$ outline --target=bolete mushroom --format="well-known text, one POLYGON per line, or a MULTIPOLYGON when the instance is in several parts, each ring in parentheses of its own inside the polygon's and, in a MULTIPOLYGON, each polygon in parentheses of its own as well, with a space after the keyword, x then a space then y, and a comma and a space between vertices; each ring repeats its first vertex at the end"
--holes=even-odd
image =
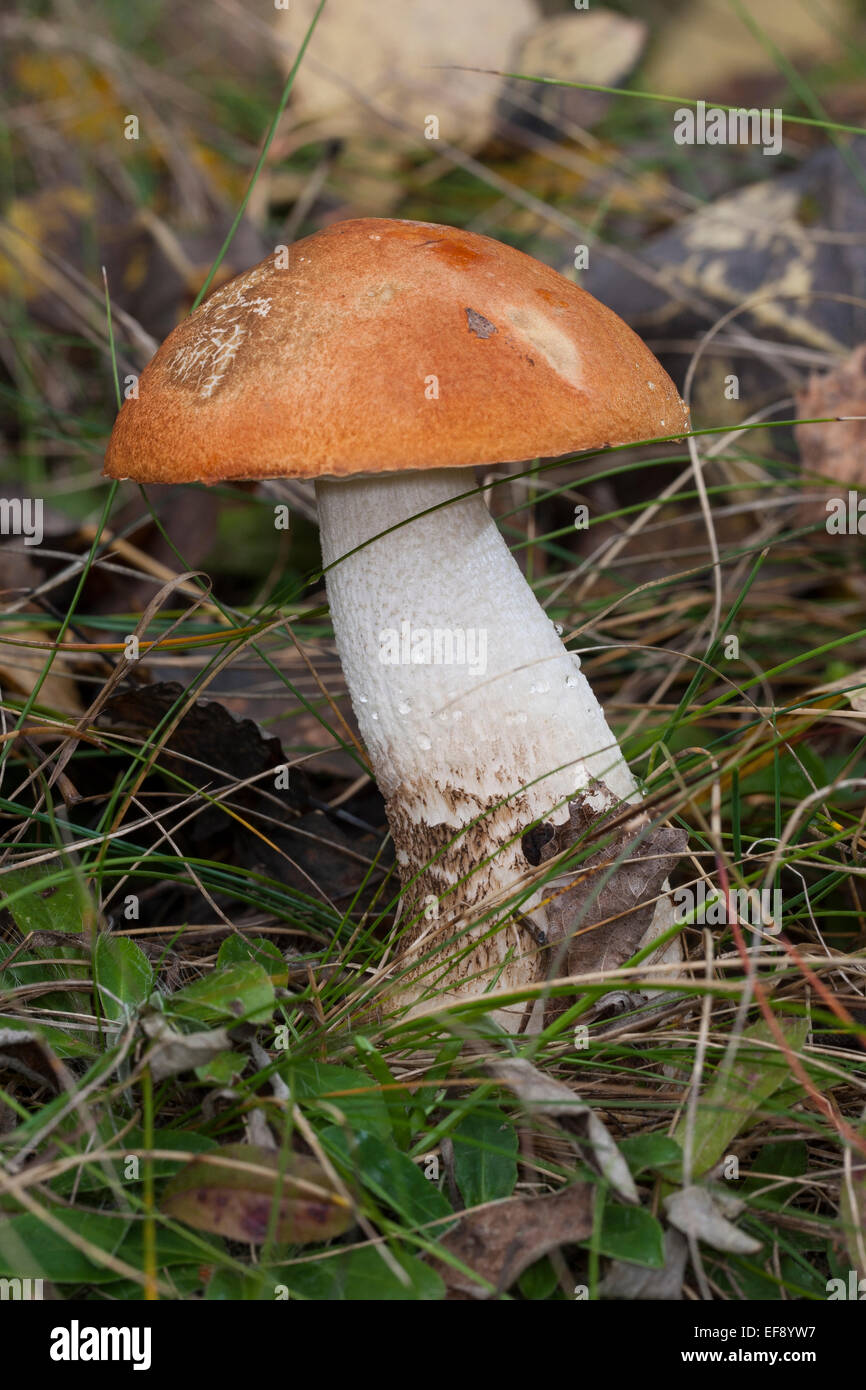
MULTIPOLYGON (((324 566, 335 636, 354 710, 386 806, 402 882, 410 963, 469 923, 455 963, 437 983, 437 1004, 497 989, 520 988, 539 976, 539 950, 551 917, 537 890, 495 928, 472 920, 533 877, 527 830, 565 825, 576 796, 601 815, 640 797, 635 782, 574 653, 567 650, 499 533, 468 469, 677 434, 687 428, 686 408, 654 355, 615 314, 548 266, 494 240, 443 225, 366 218, 334 224, 274 255, 212 294, 161 346, 118 416, 105 460, 108 475, 149 483, 290 477, 316 480, 324 566)), ((670 900, 657 892, 653 932, 673 921, 670 900)), ((522 1008, 504 1019, 516 1028, 522 1008)))

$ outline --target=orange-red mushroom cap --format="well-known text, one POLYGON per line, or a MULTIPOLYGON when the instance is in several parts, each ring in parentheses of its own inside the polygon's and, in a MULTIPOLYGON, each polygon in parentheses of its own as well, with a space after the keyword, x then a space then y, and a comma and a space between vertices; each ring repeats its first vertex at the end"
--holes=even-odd
POLYGON ((617 315, 543 263, 490 238, 446 226, 389 219, 360 219, 332 225, 275 254, 219 289, 169 335, 141 375, 138 396, 126 401, 114 425, 104 469, 111 476, 160 483, 277 477, 310 478, 515 461, 681 433, 688 428, 686 407, 654 355, 617 315))

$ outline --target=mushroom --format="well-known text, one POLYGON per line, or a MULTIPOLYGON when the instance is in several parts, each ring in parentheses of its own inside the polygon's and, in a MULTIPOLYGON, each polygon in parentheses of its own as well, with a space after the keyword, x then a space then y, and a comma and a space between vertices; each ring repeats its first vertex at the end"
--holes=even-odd
MULTIPOLYGON (((324 567, 335 636, 359 729, 385 801, 404 893, 403 1001, 421 994, 425 957, 463 930, 455 958, 436 977, 435 1006, 496 990, 517 990, 535 980, 548 911, 534 886, 524 838, 532 826, 562 826, 577 795, 601 814, 641 796, 575 653, 569 651, 517 566, 467 468, 538 458, 683 432, 687 409, 655 357, 618 316, 546 265, 492 239, 437 224, 366 218, 335 224, 275 254, 212 294, 160 347, 118 416, 105 458, 107 475, 149 483, 288 477, 316 479, 324 567), (493 930, 487 908, 503 906, 493 930), (519 915, 507 902, 520 890, 519 915)), ((674 920, 669 897, 661 893, 647 939, 674 920)), ((507 1027, 518 1028, 524 1006, 499 1012, 507 1027)))

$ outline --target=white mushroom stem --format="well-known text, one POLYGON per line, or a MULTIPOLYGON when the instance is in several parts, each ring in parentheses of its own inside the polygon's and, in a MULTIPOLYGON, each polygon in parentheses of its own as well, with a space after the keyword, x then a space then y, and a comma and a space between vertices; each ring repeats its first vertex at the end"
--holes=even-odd
MULTIPOLYGON (((386 804, 408 905, 416 912, 427 902, 429 912, 418 921, 419 949, 429 949, 430 927, 475 906, 497 900, 529 881, 520 838, 534 821, 567 819, 567 802, 593 779, 602 779, 618 800, 638 801, 636 784, 574 653, 568 652, 509 551, 480 494, 461 497, 475 485, 468 469, 389 474, 316 484, 329 603, 339 652, 360 731, 386 804)), ((498 988, 528 983, 536 967, 532 935, 512 922, 491 935, 489 920, 478 931, 487 936, 457 974, 474 977, 468 988, 453 987, 458 995, 483 992, 508 957, 498 988)))

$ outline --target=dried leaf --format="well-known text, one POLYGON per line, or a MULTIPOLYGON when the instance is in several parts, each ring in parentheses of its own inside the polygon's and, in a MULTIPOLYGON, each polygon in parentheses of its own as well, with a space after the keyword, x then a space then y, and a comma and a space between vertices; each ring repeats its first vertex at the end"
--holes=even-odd
POLYGON ((54 1092, 61 1089, 59 1070, 53 1066, 50 1050, 46 1049, 38 1032, 26 1028, 1 1027, 0 1032, 0 1074, 4 1071, 14 1072, 39 1085, 48 1084, 54 1092))
POLYGON ((443 1249, 476 1273, 476 1279, 438 1259, 432 1265, 446 1282, 449 1297, 488 1299, 508 1289, 529 1266, 552 1250, 588 1239, 592 1235, 595 1189, 591 1184, 577 1183, 556 1194, 537 1198, 512 1198, 470 1213, 440 1242, 443 1249))
MULTIPOLYGON (((22 622, 5 626, 0 641, 0 686, 22 696, 30 696, 51 655, 49 634, 42 628, 22 622), (27 646, 18 643, 31 643, 39 645, 27 646)), ((74 667, 61 655, 56 655, 48 675, 40 687, 37 704, 60 714, 80 715, 82 708, 74 678, 74 667)))
MULTIPOLYGON (((213 787, 215 776, 241 780, 286 766, 286 759, 279 740, 266 734, 251 719, 239 719, 216 700, 194 700, 165 743, 166 753, 161 755, 162 764, 196 785, 213 787)), ((159 682, 118 693, 106 702, 98 719, 99 726, 132 735, 149 736, 187 696, 184 687, 176 682, 159 682)), ((240 805, 249 804, 251 792, 237 792, 233 800, 240 805)), ((218 811, 203 813, 202 820, 212 816, 224 819, 218 811)), ((291 784, 285 795, 291 794, 291 784)))
POLYGON ((195 1228, 243 1242, 261 1244, 266 1240, 276 1207, 275 1239, 280 1243, 306 1243, 329 1240, 347 1231, 355 1222, 348 1201, 334 1189, 314 1158, 294 1152, 283 1158, 280 1176, 281 1154, 254 1145, 236 1144, 224 1146, 207 1158, 196 1159, 169 1183, 160 1202, 161 1211, 195 1228), (228 1159, 235 1167, 209 1161, 214 1158, 228 1159))
MULTIPOLYGON (((793 429, 805 473, 835 482, 839 486, 822 489, 826 496, 803 502, 800 511, 803 522, 826 521, 828 515, 826 503, 829 496, 842 494, 847 509, 847 489, 857 489, 862 479, 864 456, 866 452, 866 418, 822 424, 800 423, 793 429)), ((810 376, 807 386, 797 394, 798 413, 801 417, 866 416, 866 342, 829 373, 810 376)))
MULTIPOLYGON (((579 13, 553 15, 538 21, 520 43, 513 60, 513 70, 522 74, 599 85, 618 85, 635 65, 646 42, 647 28, 645 23, 608 10, 598 9, 579 13)), ((566 122, 586 127, 597 121, 610 101, 609 97, 575 88, 512 80, 507 81, 503 94, 508 118, 537 129, 548 135, 555 135, 566 122), (527 121, 523 108, 529 108, 536 119, 527 121), (517 103, 517 110, 510 109, 512 102, 517 103)))
MULTIPOLYGON (((379 844, 374 835, 351 837, 329 817, 311 808, 304 771, 294 765, 279 739, 264 732, 252 719, 238 716, 218 699, 195 700, 171 733, 159 755, 159 767, 212 793, 220 784, 254 782, 232 788, 231 806, 242 818, 231 817, 218 805, 202 807, 193 818, 187 818, 175 837, 178 853, 223 860, 271 876, 306 894, 318 893, 331 902, 355 893, 367 874, 365 857, 372 858, 379 844)), ((98 719, 99 727, 146 739, 186 697, 183 686, 170 680, 123 691, 107 701, 98 719)))
MULTIPOLYGON (((314 35, 315 60, 302 65, 292 94, 291 112, 297 123, 314 123, 315 138, 338 136, 368 145, 424 147, 425 122, 430 112, 440 113, 442 138, 470 150, 480 148, 492 130, 500 82, 459 68, 505 69, 512 55, 514 41, 537 19, 533 0, 475 0, 469 5, 444 0, 355 0, 349 5, 326 5, 314 35), (379 110, 394 116, 394 125, 376 118, 379 110)), ((287 42, 283 60, 287 71, 295 55, 297 42, 316 11, 318 0, 295 0, 290 13, 277 11, 277 34, 287 42)))
POLYGON ((155 1081, 206 1065, 223 1052, 231 1051, 231 1040, 225 1028, 183 1034, 173 1029, 162 1014, 155 1012, 142 1018, 142 1028, 154 1044, 148 1055, 148 1064, 155 1081))
POLYGON ((723 1194, 715 1194, 706 1188, 693 1185, 673 1193, 664 1200, 663 1205, 671 1224, 686 1236, 692 1236, 718 1250, 736 1254, 755 1254, 761 1247, 761 1242, 738 1230, 727 1217, 739 1214, 745 1204, 723 1194))
POLYGON ((753 37, 725 0, 691 0, 687 6, 667 10, 667 29, 655 32, 653 46, 644 75, 645 89, 701 98, 712 92, 721 100, 733 99, 725 95, 729 83, 763 82, 781 60, 772 56, 775 49, 798 65, 842 57, 843 37, 854 13, 842 0, 828 0, 826 7, 792 6, 788 0, 749 0, 748 13, 759 32, 772 35, 772 46, 753 37))
POLYGON ((486 1062, 486 1069, 519 1098, 529 1113, 556 1119, 569 1133, 586 1158, 610 1183, 613 1189, 624 1200, 637 1203, 639 1196, 627 1164, 617 1148, 611 1135, 597 1115, 565 1084, 544 1076, 526 1060, 510 1058, 486 1062))
MULTIPOLYGON (((650 280, 628 266, 596 257, 581 285, 621 315, 643 336, 685 337, 706 326, 714 315, 736 306, 738 327, 774 341, 787 341, 833 353, 852 349, 863 340, 862 311, 845 298, 864 295, 866 263, 861 246, 850 243, 850 228, 861 226, 866 218, 866 194, 849 169, 848 152, 824 148, 793 170, 749 185, 705 205, 671 229, 647 238, 641 250, 641 264, 657 274, 650 280)), ((729 419, 743 418, 751 402, 779 386, 778 374, 767 364, 756 363, 753 354, 732 345, 711 385, 718 423, 718 383, 728 371, 738 371, 741 397, 729 419)), ((862 162, 863 141, 851 149, 862 162)))
MULTIPOLYGON (((569 975, 616 969, 636 951, 652 921, 658 897, 669 874, 687 846, 686 831, 662 826, 649 830, 636 845, 636 835, 650 823, 646 814, 638 810, 626 824, 613 830, 607 844, 586 858, 574 871, 545 885, 548 969, 553 976, 562 974, 564 951, 569 975)), ((524 854, 532 865, 544 864, 584 841, 589 831, 604 834, 604 824, 622 811, 622 805, 604 786, 595 783, 569 804, 569 819, 560 825, 544 822, 523 837, 524 854)), ((549 1000, 544 1019, 548 1021, 566 1006, 561 1000, 549 1000)))
POLYGON ((687 1242, 681 1233, 669 1228, 664 1236, 664 1266, 656 1271, 630 1262, 618 1260, 612 1262, 599 1290, 601 1297, 608 1300, 642 1301, 646 1300, 675 1301, 682 1299, 682 1286, 688 1254, 687 1242))

